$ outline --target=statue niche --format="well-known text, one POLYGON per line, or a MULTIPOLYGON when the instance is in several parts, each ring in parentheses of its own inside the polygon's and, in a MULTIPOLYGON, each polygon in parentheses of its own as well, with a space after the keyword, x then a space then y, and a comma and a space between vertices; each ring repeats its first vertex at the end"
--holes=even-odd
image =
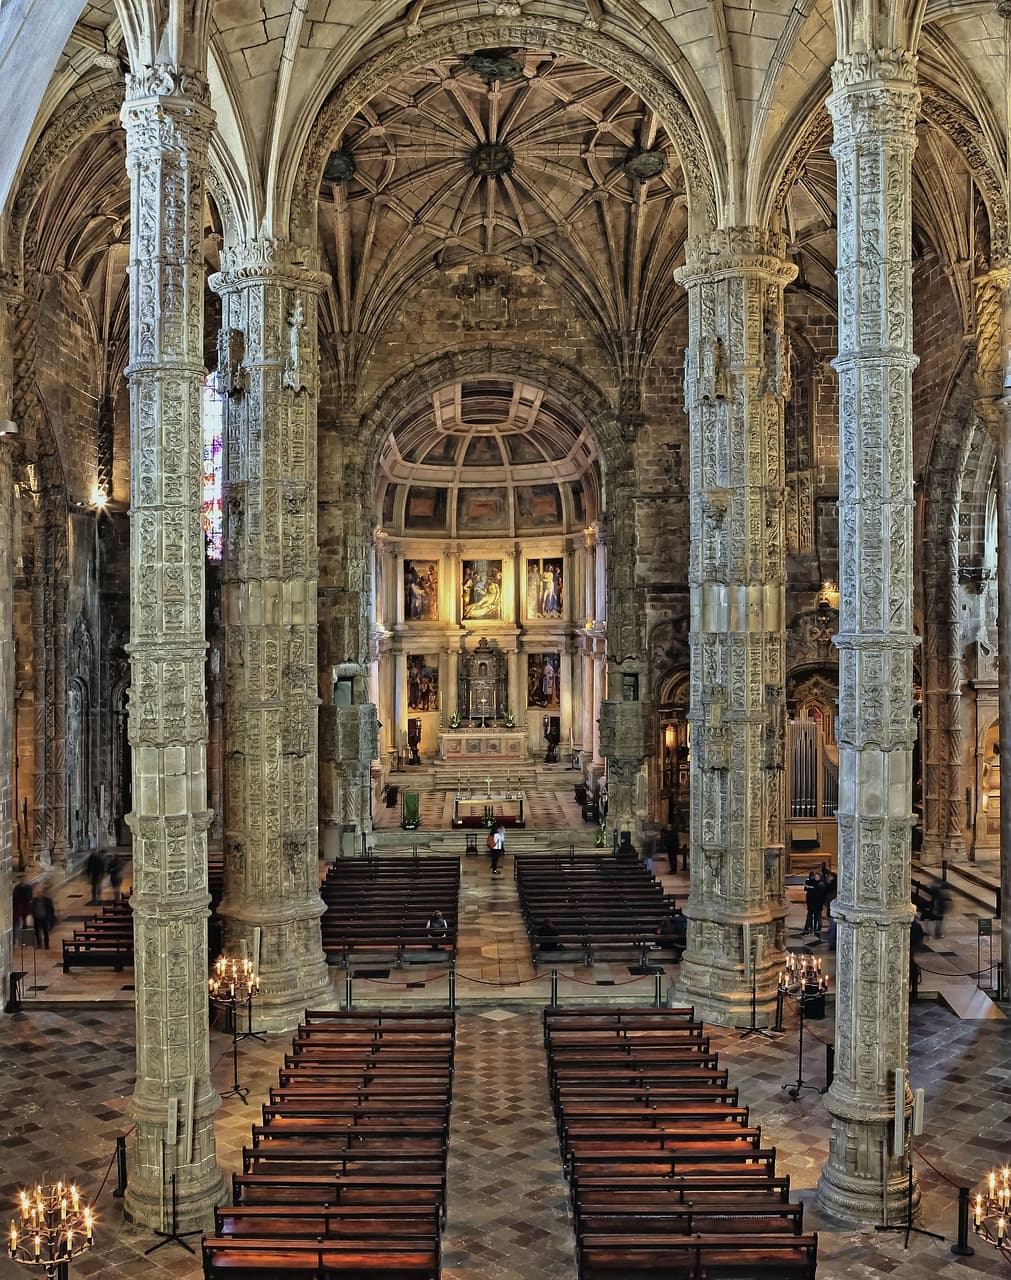
POLYGON ((502 717, 508 706, 507 687, 507 662, 505 654, 490 646, 486 637, 482 637, 474 651, 466 655, 461 663, 460 672, 459 705, 463 708, 472 725, 483 727, 495 723, 502 717))

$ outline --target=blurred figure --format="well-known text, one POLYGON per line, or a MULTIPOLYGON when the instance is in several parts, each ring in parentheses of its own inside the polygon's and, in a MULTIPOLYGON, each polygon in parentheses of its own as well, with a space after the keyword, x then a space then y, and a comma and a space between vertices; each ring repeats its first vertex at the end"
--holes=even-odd
POLYGON ((49 893, 48 884, 43 883, 38 894, 32 899, 31 908, 35 934, 35 945, 49 950, 50 932, 56 921, 56 915, 53 901, 49 893))

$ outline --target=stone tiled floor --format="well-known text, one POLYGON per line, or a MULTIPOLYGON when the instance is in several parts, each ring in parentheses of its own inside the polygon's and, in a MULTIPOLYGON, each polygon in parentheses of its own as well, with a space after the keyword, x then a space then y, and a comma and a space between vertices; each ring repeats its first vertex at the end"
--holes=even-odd
MULTIPOLYGON (((451 1137, 449 1219, 444 1243, 446 1279, 575 1280, 572 1239, 548 1100, 538 1012, 548 998, 549 976, 534 976, 518 912, 510 858, 503 876, 491 879, 485 857, 464 860, 457 993, 462 1003, 451 1137)), ((788 1012, 786 1034, 773 1042, 728 1031, 714 1032, 715 1044, 806 1206, 806 1225, 821 1232, 820 1280, 894 1276, 897 1280, 1007 1274, 1007 1265, 984 1243, 970 1259, 956 1259, 949 1250, 954 1228, 954 1183, 971 1183, 1011 1151, 1011 1074, 1004 1021, 961 1020, 945 1007, 924 1001, 911 1012, 911 1084, 927 1090, 927 1132, 916 1142, 916 1171, 923 1193, 923 1225, 949 1236, 943 1244, 915 1234, 906 1253, 902 1235, 879 1235, 871 1229, 843 1229, 820 1218, 812 1194, 827 1151, 828 1119, 821 1095, 810 1091, 793 1103, 782 1088, 796 1079, 797 1027, 788 1012)), ((7 1024, 0 1048, 3 1113, 0 1141, 0 1207, 11 1203, 19 1186, 42 1173, 79 1179, 99 1199, 99 1248, 74 1264, 72 1275, 100 1277, 162 1276, 197 1277, 200 1267, 176 1246, 143 1257, 154 1237, 124 1224, 110 1169, 116 1136, 128 1129, 133 1066, 131 975, 70 975, 63 993, 55 969, 49 987, 7 1024)), ((277 1072, 288 1036, 241 1045, 239 1079, 251 1088, 249 1108, 233 1098, 224 1102, 217 1120, 218 1158, 226 1171, 236 1168, 253 1119, 277 1072)), ((632 978, 627 965, 561 968, 559 994, 564 1003, 606 996, 632 1001, 652 998, 653 980, 632 978)), ((949 919, 944 940, 930 941, 922 967, 966 974, 975 968, 975 913, 964 903, 949 919)), ((355 981, 355 1002, 374 1004, 406 999, 445 1000, 447 978, 427 982, 421 965, 391 971, 389 981, 355 981)), ((831 1019, 807 1026, 805 1078, 819 1085, 824 1081, 824 1040, 831 1039, 831 1019)), ((215 1083, 223 1090, 231 1083, 230 1041, 212 1032, 215 1083)), ((73 883, 58 895, 62 916, 87 912, 86 903, 66 895, 80 891, 73 883)), ((0 1256, 1 1280, 20 1272, 0 1256)), ((791 908, 791 927, 801 925, 800 903, 791 908)), ((683 878, 670 878, 668 887, 686 889, 683 878)), ((971 978, 955 978, 959 984, 975 989, 971 978)))

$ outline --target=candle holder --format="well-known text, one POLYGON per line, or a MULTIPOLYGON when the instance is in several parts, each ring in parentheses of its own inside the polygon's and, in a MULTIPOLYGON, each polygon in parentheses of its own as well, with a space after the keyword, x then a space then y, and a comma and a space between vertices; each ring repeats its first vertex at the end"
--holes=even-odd
POLYGON ((1011 1261, 1011 1167, 1005 1165, 1000 1171, 993 1170, 989 1172, 980 1188, 972 1197, 971 1203, 973 1228, 976 1234, 999 1250, 1006 1260, 1011 1261))
POLYGON ((786 952, 786 967, 778 974, 778 992, 784 1000, 788 998, 796 1003, 798 1010, 798 1058, 796 1083, 782 1085, 793 1100, 798 1101, 804 1089, 808 1089, 823 1094, 828 1089, 805 1081, 803 1077, 804 1031, 805 1018, 814 1007, 824 1009, 824 1002, 828 987, 828 977, 822 971, 821 959, 798 953, 786 952))
POLYGON ((68 1280, 70 1260, 94 1247, 94 1216, 91 1207, 83 1205, 77 1185, 58 1182, 54 1184, 37 1183, 33 1190, 19 1192, 17 1220, 12 1220, 8 1237, 8 1255, 15 1263, 41 1269, 50 1280, 68 1280))
POLYGON ((208 980, 210 999, 225 1011, 225 1030, 232 1034, 232 1053, 233 1079, 231 1087, 221 1097, 237 1096, 246 1105, 249 1088, 240 1085, 238 1079, 238 1043, 250 1037, 265 1043, 265 1036, 252 1030, 252 1001, 259 992, 259 980, 251 960, 233 958, 223 955, 215 963, 215 974, 208 980), (238 1008, 244 1004, 246 1010, 246 1031, 239 1031, 238 1008))

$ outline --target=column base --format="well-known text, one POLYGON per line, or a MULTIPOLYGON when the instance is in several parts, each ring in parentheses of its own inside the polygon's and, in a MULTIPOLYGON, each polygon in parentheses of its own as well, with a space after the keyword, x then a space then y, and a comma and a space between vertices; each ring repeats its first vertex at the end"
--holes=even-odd
MULTIPOLYGON (((891 1155, 891 1122, 857 1123, 836 1118, 833 1122, 829 1158, 821 1173, 816 1192, 816 1199, 822 1211, 840 1221, 857 1224, 905 1225, 909 1214, 908 1159, 891 1155), (882 1170, 888 1183, 882 1185, 882 1170)), ((914 1177, 912 1203, 914 1221, 920 1202, 920 1188, 914 1177)))
POLYGON ((340 1008, 340 994, 331 981, 330 969, 323 960, 320 974, 300 974, 295 990, 270 990, 270 975, 263 979, 260 995, 253 1008, 253 1022, 254 1030, 266 1032, 280 1032, 297 1029, 307 1008, 323 1010, 340 1008))
MULTIPOLYGON (((752 999, 750 987, 742 987, 741 969, 723 969, 689 960, 687 954, 672 992, 676 1001, 694 1007, 696 1019, 717 1026, 744 1029, 751 1025, 752 999)), ((755 1001, 755 1026, 761 1028, 770 1028, 775 1020, 777 1002, 774 970, 759 973, 755 1001)))
POLYGON ((259 964, 260 991, 253 1003, 253 1030, 268 1032, 288 1031, 297 1028, 307 1008, 329 1009, 339 1007, 339 996, 332 984, 330 970, 322 949, 320 919, 324 903, 318 898, 313 902, 301 905, 299 915, 282 918, 247 904, 233 906, 223 901, 218 911, 226 921, 227 952, 255 957, 257 953, 255 930, 259 930, 259 964))
POLYGON ((137 1122, 130 1149, 127 1190, 123 1201, 124 1215, 129 1221, 153 1230, 185 1232, 207 1230, 213 1226, 213 1209, 227 1200, 225 1180, 215 1161, 214 1113, 221 1100, 207 1082, 204 1098, 198 1100, 193 1119, 192 1152, 185 1152, 185 1113, 183 1107, 176 1111, 179 1142, 165 1144, 168 1096, 161 1107, 158 1099, 148 1098, 141 1102, 135 1095, 133 1109, 137 1122), (175 1200, 176 1205, 175 1224, 172 1219, 172 1170, 176 1173, 175 1200))
MULTIPOLYGON (((178 1232, 209 1231, 213 1229, 215 1207, 224 1204, 228 1199, 225 1180, 220 1170, 215 1166, 208 1175, 193 1177, 189 1169, 177 1171, 176 1196, 176 1228, 178 1232)), ((150 1182, 140 1179, 132 1169, 123 1203, 124 1217, 136 1225, 159 1231, 172 1231, 172 1226, 170 1173, 166 1175, 164 1194, 157 1179, 150 1182)))

